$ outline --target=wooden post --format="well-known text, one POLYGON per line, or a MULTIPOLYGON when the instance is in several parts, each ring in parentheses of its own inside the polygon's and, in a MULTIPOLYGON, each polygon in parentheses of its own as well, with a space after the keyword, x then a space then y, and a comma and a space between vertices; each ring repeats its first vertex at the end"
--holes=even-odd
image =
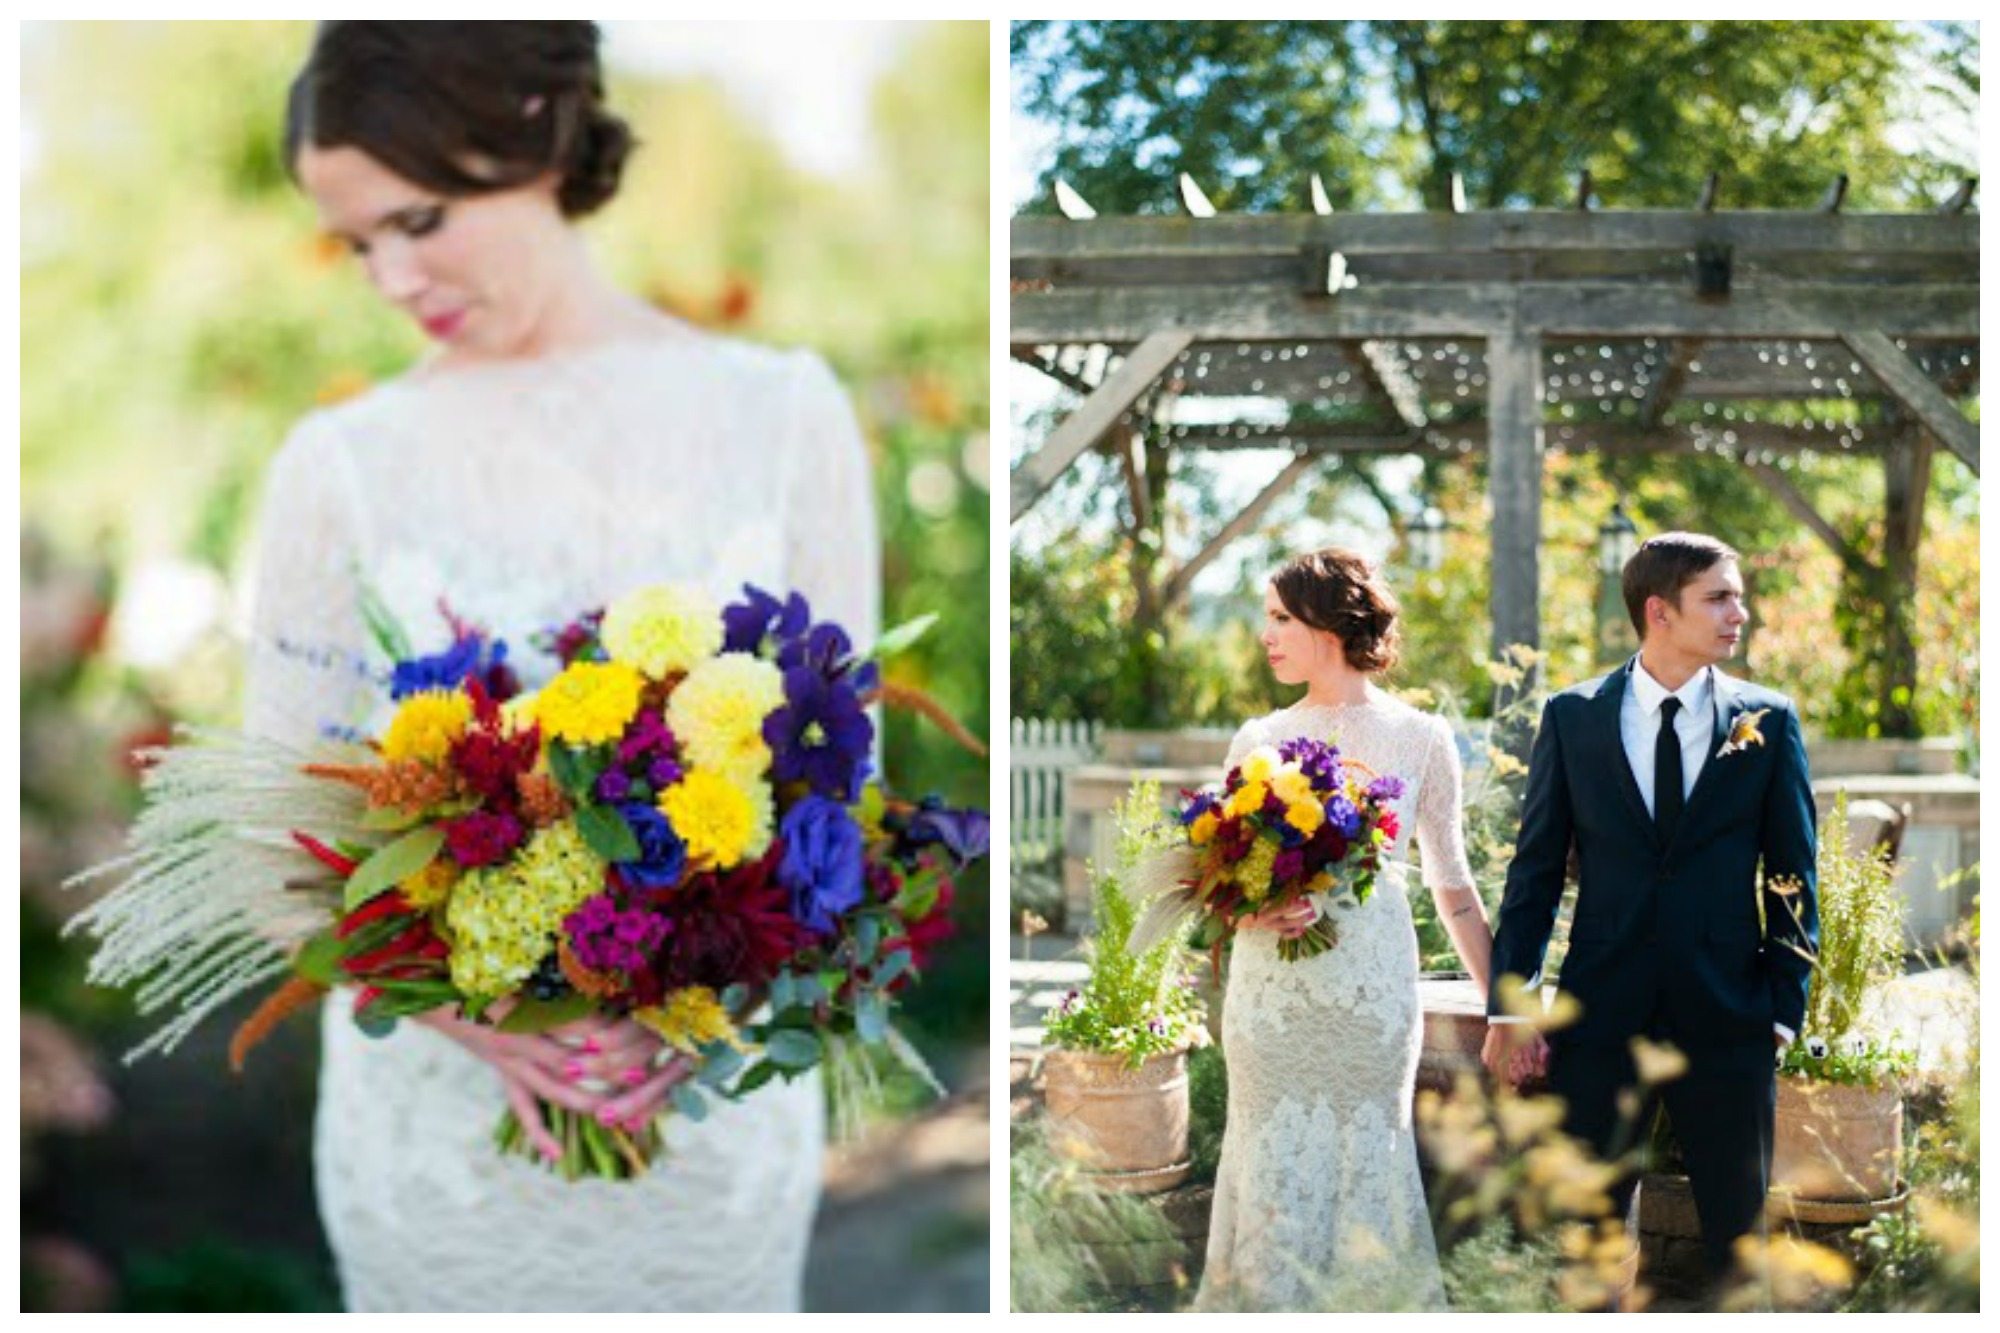
POLYGON ((1918 666, 1915 626, 1916 573, 1925 502, 1935 447, 1931 432, 1908 427, 1899 433, 1885 461, 1885 538, 1881 580, 1883 640, 1883 673, 1877 712, 1883 736, 1912 739, 1919 734, 1915 708, 1918 666))
POLYGON ((1072 414, 1053 430, 1043 446, 1014 469, 1011 485, 1011 521, 1018 521, 1085 450, 1095 444, 1158 378, 1192 341, 1192 335, 1177 331, 1151 334, 1129 353, 1122 364, 1072 414))
MULTIPOLYGON (((1511 645, 1539 646, 1539 589, 1538 556, 1540 542, 1542 468, 1544 451, 1542 346, 1540 333, 1511 322, 1489 334, 1486 345, 1489 382, 1489 494, 1492 512, 1491 589, 1492 653, 1500 659, 1511 645)), ((1516 694, 1504 690, 1496 700, 1496 713, 1516 694)), ((1533 688, 1531 679, 1520 688, 1533 688)))
POLYGON ((1880 330, 1842 335, 1856 356, 1931 433, 1977 476, 1979 472, 1979 430, 1929 377, 1880 330))

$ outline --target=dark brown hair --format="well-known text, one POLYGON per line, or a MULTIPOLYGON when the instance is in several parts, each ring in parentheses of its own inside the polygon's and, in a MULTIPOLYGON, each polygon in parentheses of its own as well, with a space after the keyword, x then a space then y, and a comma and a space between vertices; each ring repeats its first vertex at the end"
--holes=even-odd
POLYGON ((1718 539, 1699 533, 1669 532, 1644 541, 1622 570, 1622 594, 1632 623, 1642 642, 1645 636, 1645 604, 1650 597, 1660 596, 1678 608, 1681 589, 1719 562, 1741 560, 1737 551, 1718 539))
POLYGON ((1311 628, 1332 633, 1340 640, 1346 661, 1357 671, 1383 672, 1395 663, 1401 642, 1396 623, 1400 606, 1377 570, 1358 554, 1332 546, 1291 559, 1270 580, 1286 610, 1311 628))
POLYGON ((284 140, 285 162, 292 171, 304 146, 358 148, 404 179, 454 198, 519 187, 552 172, 558 179, 557 202, 565 217, 581 217, 614 196, 633 140, 627 124, 604 108, 596 24, 589 22, 425 22, 327 21, 319 25, 310 54, 289 91, 284 140))

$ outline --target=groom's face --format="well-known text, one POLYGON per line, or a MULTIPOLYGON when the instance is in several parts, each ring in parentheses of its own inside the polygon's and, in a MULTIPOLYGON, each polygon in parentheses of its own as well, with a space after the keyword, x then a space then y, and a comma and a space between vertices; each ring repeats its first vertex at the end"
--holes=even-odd
POLYGON ((1749 620, 1741 574, 1735 561, 1722 559, 1681 588, 1677 606, 1665 598, 1653 597, 1649 602, 1648 646, 1663 649, 1688 661, 1706 664, 1721 663, 1735 654, 1749 620))

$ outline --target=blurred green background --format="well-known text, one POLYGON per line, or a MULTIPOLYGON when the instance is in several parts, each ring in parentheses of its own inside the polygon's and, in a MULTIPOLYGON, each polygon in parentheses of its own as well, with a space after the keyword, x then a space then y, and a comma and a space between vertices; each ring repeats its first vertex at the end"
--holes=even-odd
MULTIPOLYGON (((27 24, 22 30, 22 498, 23 1240, 25 1308, 316 1309, 337 1300, 311 1199, 308 1161, 315 1053, 312 1024, 297 1021, 234 1081, 222 1069, 230 1014, 172 1060, 116 1065, 138 1029, 125 998, 83 986, 81 949, 56 934, 74 902, 55 888, 63 876, 116 850, 136 798, 126 754, 177 721, 235 719, 247 543, 265 463, 300 414, 397 374, 424 350, 408 321, 383 305, 345 256, 321 242, 277 152, 283 92, 311 37, 304 23, 27 24)), ((944 620, 891 674, 931 692, 984 739, 988 732, 988 38, 985 24, 748 26, 609 24, 606 43, 611 99, 641 139, 620 197, 586 229, 614 275, 664 308, 738 338, 819 349, 850 389, 873 455, 884 542, 884 624, 937 609, 944 620), (789 68, 754 47, 803 46, 789 68), (736 78, 729 42, 760 75, 736 78)), ((910 1002, 909 1029, 951 1083, 983 1078, 987 997, 984 870, 959 885, 957 944, 910 1002)), ((986 805, 987 767, 930 728, 897 714, 886 721, 886 762, 900 789, 986 805)))

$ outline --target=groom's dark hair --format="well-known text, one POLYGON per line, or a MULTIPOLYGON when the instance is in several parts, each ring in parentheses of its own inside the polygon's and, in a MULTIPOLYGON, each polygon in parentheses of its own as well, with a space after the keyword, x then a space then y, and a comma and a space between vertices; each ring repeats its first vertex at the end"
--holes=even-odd
POLYGON ((1719 539, 1699 533, 1671 532, 1648 539, 1627 562, 1622 573, 1622 592, 1629 616, 1642 642, 1645 637, 1645 607, 1649 597, 1660 596, 1678 608, 1680 591, 1714 565, 1724 560, 1740 561, 1740 553, 1719 539))

